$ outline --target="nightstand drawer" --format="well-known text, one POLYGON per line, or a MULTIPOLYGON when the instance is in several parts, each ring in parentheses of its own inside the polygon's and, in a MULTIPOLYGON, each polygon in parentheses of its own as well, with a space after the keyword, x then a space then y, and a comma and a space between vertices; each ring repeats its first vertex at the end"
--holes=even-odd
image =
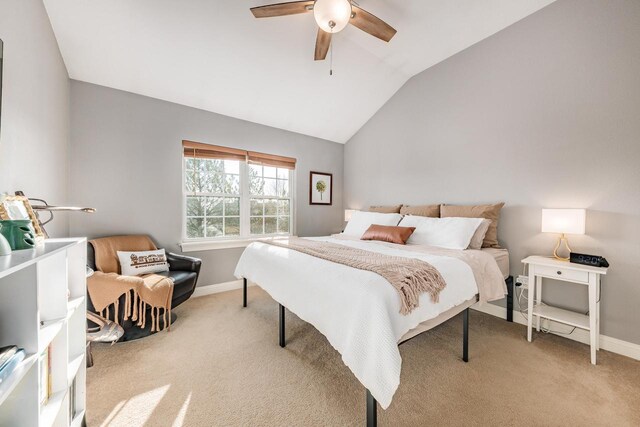
POLYGON ((588 283, 589 279, 589 273, 585 271, 580 271, 571 269, 567 269, 560 267, 555 267, 536 265, 535 270, 536 275, 551 278, 564 279, 564 280, 580 282, 584 283, 588 283))

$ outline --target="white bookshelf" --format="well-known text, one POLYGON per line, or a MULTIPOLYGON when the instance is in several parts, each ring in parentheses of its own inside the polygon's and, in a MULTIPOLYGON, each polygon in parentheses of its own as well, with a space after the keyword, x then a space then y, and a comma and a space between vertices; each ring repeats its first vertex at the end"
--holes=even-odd
POLYGON ((46 427, 81 426, 86 408, 86 268, 86 238, 69 238, 65 239, 48 239, 36 249, 16 251, 8 256, 0 256, 0 346, 15 345, 25 349, 27 356, 15 371, 0 385, 0 426, 41 426, 46 427), (50 370, 51 382, 51 392, 45 405, 40 403, 40 370, 39 356, 49 346, 51 354, 50 370), (75 414, 70 414, 71 402, 75 402, 75 414), (71 394, 71 387, 75 380, 75 390, 71 394))

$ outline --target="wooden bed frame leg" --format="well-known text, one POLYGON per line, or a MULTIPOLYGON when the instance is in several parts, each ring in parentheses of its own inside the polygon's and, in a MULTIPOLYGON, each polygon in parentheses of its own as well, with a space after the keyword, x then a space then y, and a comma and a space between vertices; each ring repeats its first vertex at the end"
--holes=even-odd
POLYGON ((366 423, 367 427, 377 427, 377 403, 375 399, 367 388, 366 399, 366 423))
POLYGON ((279 304, 279 344, 281 348, 284 348, 286 344, 285 341, 285 307, 281 304, 279 304))
POLYGON ((468 363, 468 352, 469 318, 469 308, 466 308, 463 312, 463 361, 468 363))
POLYGON ((247 279, 245 278, 243 278, 243 307, 247 307, 247 279))

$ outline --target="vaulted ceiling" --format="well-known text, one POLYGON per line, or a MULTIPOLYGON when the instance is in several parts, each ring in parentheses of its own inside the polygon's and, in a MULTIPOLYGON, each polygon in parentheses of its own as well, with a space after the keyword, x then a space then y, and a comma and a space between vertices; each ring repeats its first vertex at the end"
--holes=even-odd
POLYGON ((351 26, 333 37, 333 76, 329 76, 329 61, 313 61, 316 28, 313 13, 256 20, 249 11, 250 7, 278 2, 257 0, 44 0, 63 57, 71 78, 169 101, 295 132, 344 143, 412 76, 508 26, 547 5, 554 0, 359 0, 360 7, 383 19, 399 31, 388 45, 351 26))

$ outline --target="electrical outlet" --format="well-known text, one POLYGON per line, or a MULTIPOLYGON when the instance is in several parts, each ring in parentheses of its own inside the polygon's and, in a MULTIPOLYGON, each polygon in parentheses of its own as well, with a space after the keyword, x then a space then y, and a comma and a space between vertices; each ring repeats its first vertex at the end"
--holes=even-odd
POLYGON ((523 289, 527 289, 528 287, 528 276, 519 275, 516 279, 516 286, 520 286, 523 289))

